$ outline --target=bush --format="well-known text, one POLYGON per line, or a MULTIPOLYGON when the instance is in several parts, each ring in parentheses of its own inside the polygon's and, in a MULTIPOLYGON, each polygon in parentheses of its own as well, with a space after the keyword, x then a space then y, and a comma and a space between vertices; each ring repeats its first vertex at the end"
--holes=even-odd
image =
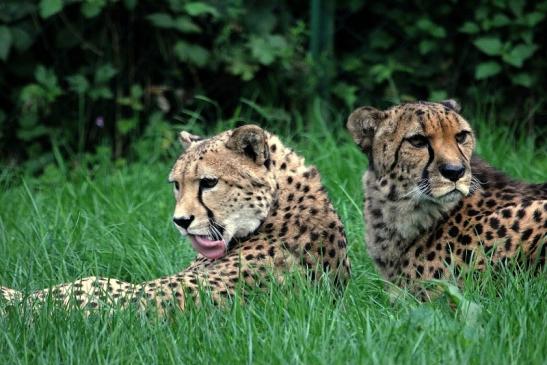
POLYGON ((190 120, 206 123, 228 118, 238 120, 242 108, 251 109, 258 117, 277 123, 290 124, 292 113, 304 114, 317 95, 330 100, 338 114, 346 114, 357 104, 387 105, 405 100, 457 97, 466 105, 495 105, 508 122, 526 123, 531 127, 539 127, 545 115, 545 42, 547 1, 530 2, 505 0, 470 2, 395 1, 383 2, 348 1, 335 7, 332 0, 315 0, 299 3, 268 0, 256 2, 205 0, 201 1, 177 0, 5 0, 0 5, 0 82, 4 91, 0 96, 0 146, 3 159, 27 160, 38 169, 53 160, 56 153, 76 157, 101 145, 117 158, 127 153, 131 146, 151 146, 137 141, 142 136, 156 136, 160 151, 169 147, 165 141, 174 123, 186 123, 190 120))

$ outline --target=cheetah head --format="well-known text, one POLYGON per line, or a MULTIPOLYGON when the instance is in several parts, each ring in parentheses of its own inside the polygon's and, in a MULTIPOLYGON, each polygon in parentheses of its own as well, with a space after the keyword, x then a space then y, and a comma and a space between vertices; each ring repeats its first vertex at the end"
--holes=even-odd
POLYGON ((180 139, 186 150, 175 163, 169 175, 169 181, 173 183, 176 204, 173 218, 176 228, 184 235, 188 236, 194 249, 206 257, 212 259, 218 259, 226 254, 233 239, 247 236, 256 230, 266 218, 274 199, 276 186, 274 175, 270 167, 270 160, 266 133, 258 126, 246 125, 208 139, 203 139, 185 132, 180 133, 180 139))
POLYGON ((348 119, 347 126, 354 140, 369 158, 369 170, 373 171, 376 178, 390 200, 409 199, 436 204, 443 204, 456 201, 469 194, 473 187, 470 162, 475 143, 474 135, 468 122, 459 115, 459 106, 453 99, 439 103, 420 102, 398 105, 384 111, 369 107, 361 107, 354 111, 348 119))

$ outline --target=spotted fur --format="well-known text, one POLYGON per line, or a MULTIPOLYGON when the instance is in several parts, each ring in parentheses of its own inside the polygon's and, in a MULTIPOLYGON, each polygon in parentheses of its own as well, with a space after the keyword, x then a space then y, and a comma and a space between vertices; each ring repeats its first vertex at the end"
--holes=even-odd
POLYGON ((364 216, 367 225, 366 246, 380 273, 388 280, 423 294, 421 280, 450 278, 463 268, 484 269, 489 262, 496 264, 521 254, 530 262, 543 265, 545 261, 547 226, 547 184, 536 185, 513 181, 473 155, 475 136, 469 124, 458 112, 457 103, 451 101, 440 103, 419 102, 397 105, 383 112, 370 107, 359 108, 350 115, 347 126, 355 141, 369 158, 369 167, 362 178, 365 193, 364 216))
MULTIPOLYGON (((176 205, 174 219, 178 229, 185 235, 200 235, 227 242, 226 249, 221 258, 211 259, 200 255, 183 272, 140 284, 132 284, 109 278, 90 277, 29 294, 31 299, 42 300, 49 296, 67 306, 74 305, 85 308, 99 307, 104 304, 125 306, 132 302, 144 307, 154 304, 161 311, 171 303, 184 310, 187 294, 199 299, 198 294, 201 289, 210 290, 214 300, 220 302, 240 285, 260 286, 272 278, 282 281, 289 271, 300 271, 317 280, 326 271, 337 285, 344 285, 350 274, 350 265, 346 253, 346 240, 343 226, 328 198, 315 167, 306 166, 303 159, 290 149, 284 146, 277 137, 252 124, 222 133, 210 139, 202 139, 183 131, 180 138, 187 149, 174 164, 168 179, 174 184, 176 205)), ((23 298, 22 294, 12 289, 1 288, 0 293, 5 300, 12 301, 23 298)))

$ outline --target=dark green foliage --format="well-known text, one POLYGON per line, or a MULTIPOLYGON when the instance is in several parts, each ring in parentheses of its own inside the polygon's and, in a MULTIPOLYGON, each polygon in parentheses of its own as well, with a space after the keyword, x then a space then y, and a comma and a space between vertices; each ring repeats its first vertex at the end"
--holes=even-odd
MULTIPOLYGON (((190 122, 212 126, 220 119, 241 123, 247 115, 255 122, 293 126, 292 115, 305 114, 304 125, 313 111, 313 100, 319 96, 329 99, 343 116, 358 104, 388 105, 405 100, 457 97, 466 108, 500 108, 501 122, 522 124, 538 130, 545 121, 545 45, 547 1, 484 0, 477 2, 390 1, 384 2, 315 0, 308 2, 273 1, 159 0, 5 0, 0 3, 0 156, 1 161, 26 159, 30 169, 41 169, 60 156, 79 156, 100 146, 113 157, 129 156, 140 136, 164 136, 190 122)), ((167 141, 152 152, 161 155, 168 146, 167 141)))

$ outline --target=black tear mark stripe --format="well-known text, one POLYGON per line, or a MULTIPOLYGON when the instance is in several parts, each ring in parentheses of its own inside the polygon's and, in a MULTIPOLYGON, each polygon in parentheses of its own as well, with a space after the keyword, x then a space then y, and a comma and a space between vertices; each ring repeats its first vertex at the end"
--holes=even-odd
POLYGON ((434 159, 434 151, 430 143, 428 143, 427 146, 429 157, 428 161, 422 173, 422 179, 428 179, 429 175, 428 170, 429 166, 430 166, 434 159))
MULTIPOLYGON (((214 216, 214 214, 206 205, 203 200, 202 195, 203 189, 200 184, 198 191, 198 200, 206 210, 210 225, 213 226, 222 234, 224 233, 224 228, 216 223, 214 216)), ((220 238, 222 237, 217 237, 220 238)))
POLYGON ((459 152, 465 161, 469 161, 469 160, 465 155, 461 149, 459 144, 457 144, 457 147, 459 152))
POLYGON ((406 141, 403 138, 396 149, 395 153, 394 160, 390 167, 389 172, 393 171, 397 164, 399 159, 399 153, 403 143, 406 141))

